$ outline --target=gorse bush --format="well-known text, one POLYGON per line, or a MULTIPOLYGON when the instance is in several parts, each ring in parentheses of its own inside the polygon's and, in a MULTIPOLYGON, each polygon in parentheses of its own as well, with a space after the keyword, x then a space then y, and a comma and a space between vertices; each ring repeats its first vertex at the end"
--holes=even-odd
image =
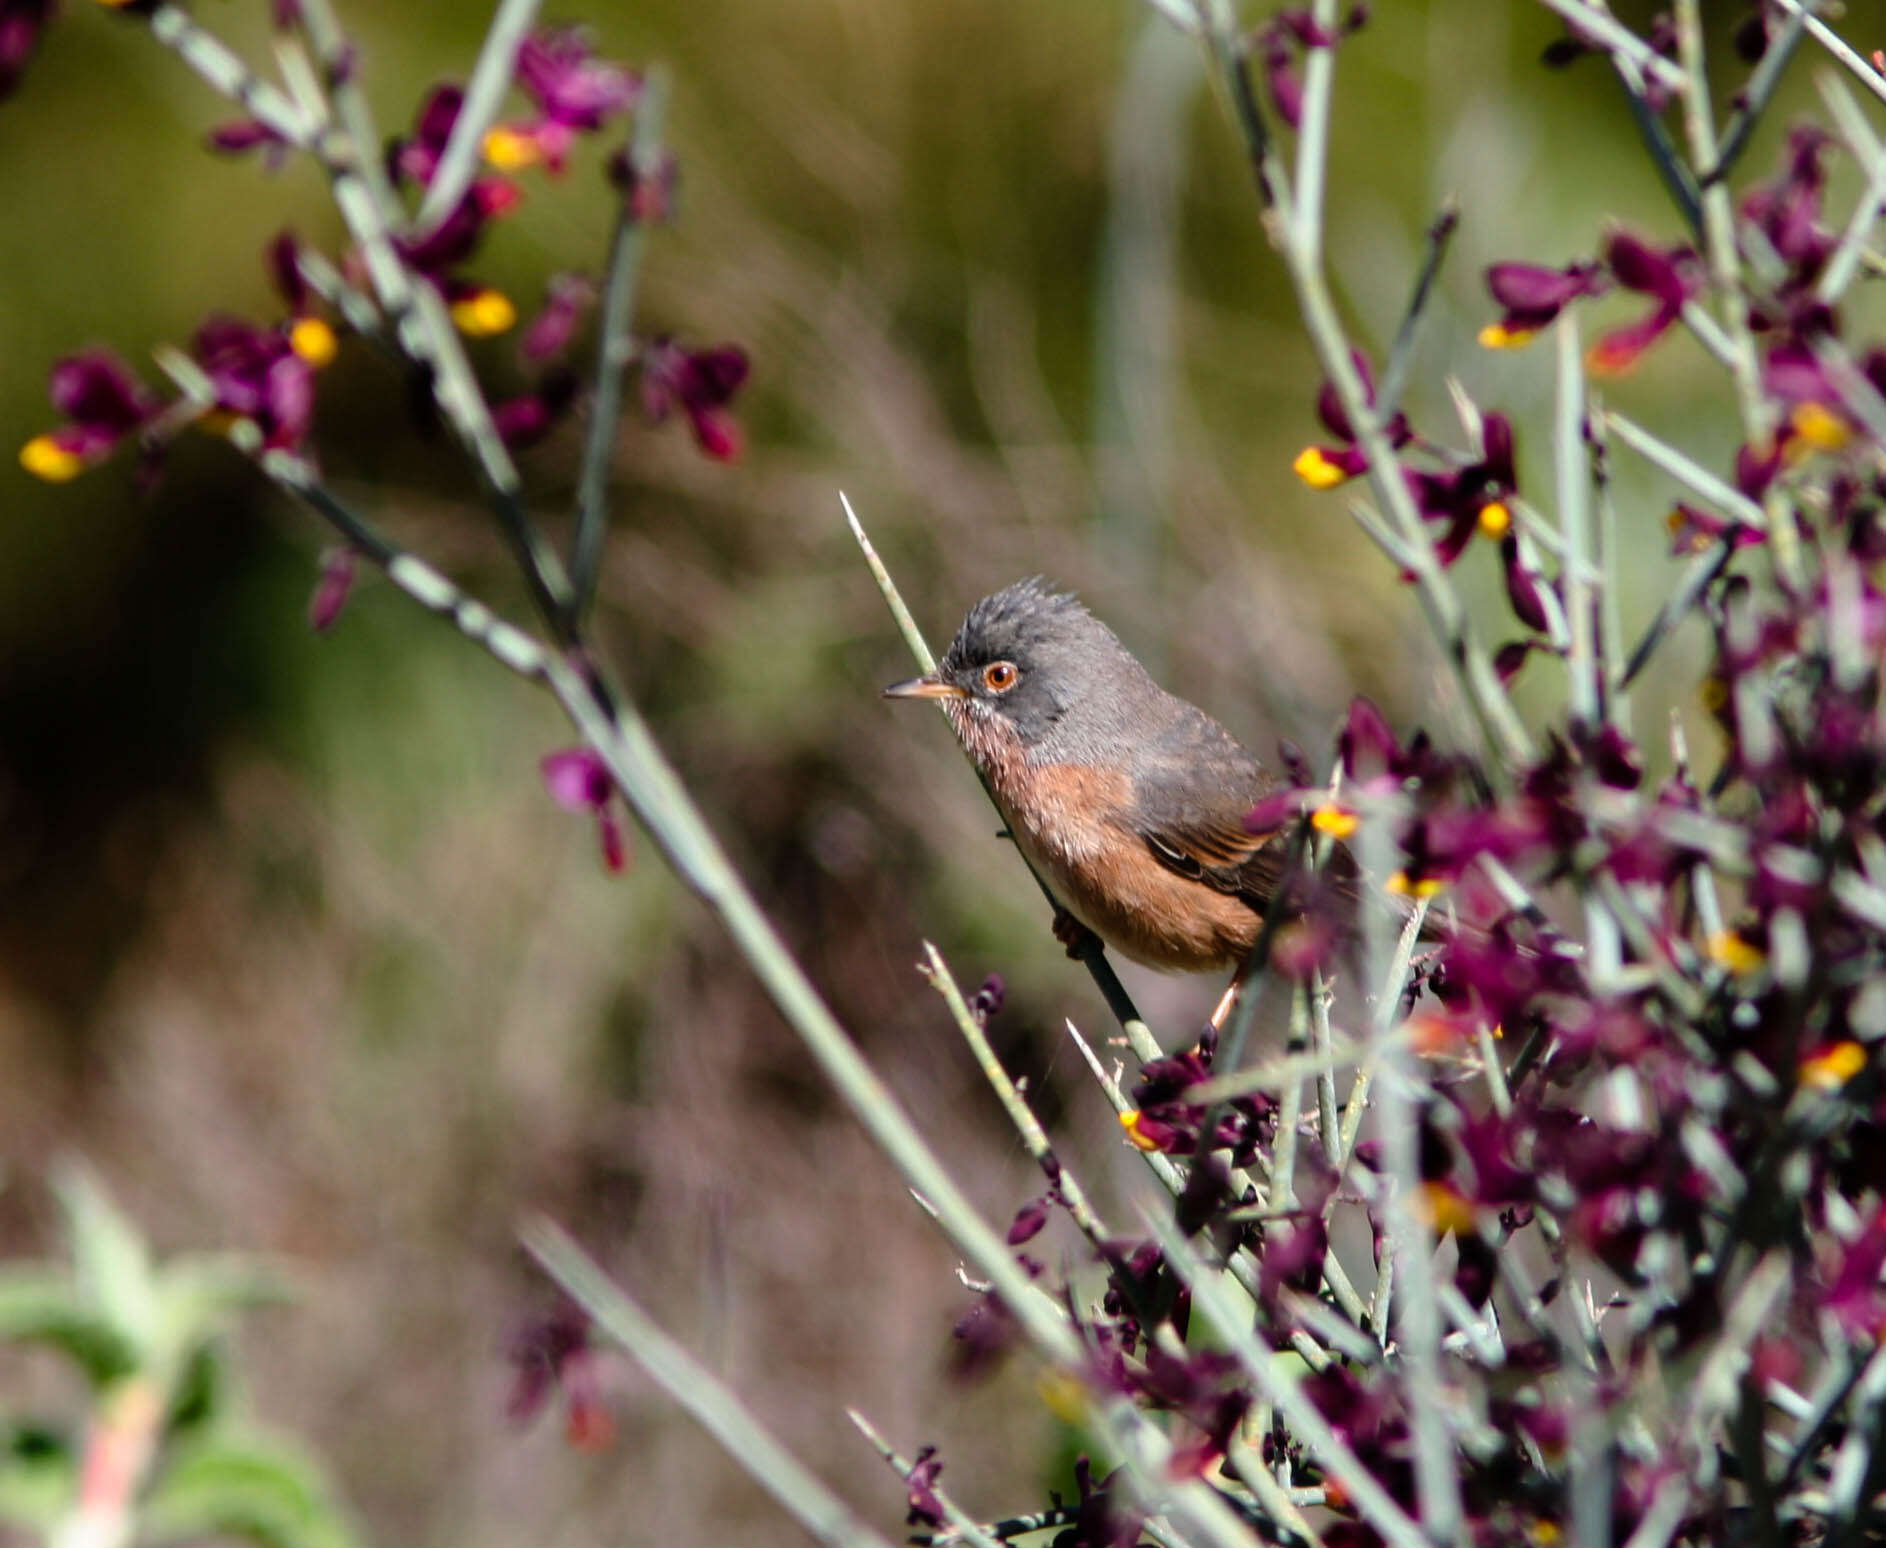
MULTIPOLYGON (((1288 862, 1224 1033, 1166 1053, 1090 940, 1081 949, 1139 1067, 1092 1071, 1167 1202, 1124 1214, 1080 1185, 988 1045, 1000 981, 966 999, 933 948, 924 967, 1046 1178, 1003 1233, 965 1197, 796 967, 591 642, 587 621, 606 524, 609 454, 630 369, 649 419, 680 416, 710 458, 739 455, 740 348, 683 344, 637 329, 632 302, 648 230, 673 212, 674 163, 660 148, 662 88, 506 0, 469 83, 435 88, 384 154, 354 81, 359 65, 323 0, 279 8, 283 85, 264 82, 175 5, 122 6, 246 115, 213 137, 219 151, 312 156, 328 175, 353 246, 325 256, 284 237, 268 250, 280 320, 208 319, 188 350, 160 349, 168 395, 96 352, 53 367, 55 426, 24 445, 27 470, 61 480, 129 445, 149 479, 177 434, 220 433, 336 534, 312 612, 331 623, 360 561, 562 704, 579 744, 543 761, 551 796, 597 821, 606 862, 623 864, 622 805, 714 912, 806 1047, 964 1256, 977 1296, 956 1331, 963 1371, 1024 1357, 1089 1447, 1074 1493, 980 1524, 948 1497, 939 1454, 878 1444, 905 1481, 910 1524, 931 1540, 1183 1545, 1861 1543, 1886 1532, 1886 1283, 1886 788, 1886 588, 1886 341, 1864 337, 1853 293, 1886 265, 1874 242, 1886 196, 1886 154, 1854 90, 1886 101, 1886 68, 1855 53, 1811 2, 1762 0, 1710 58, 1699 0, 1684 0, 1640 35, 1591 0, 1551 0, 1567 31, 1539 65, 1614 76, 1670 207, 1658 230, 1596 229, 1576 260, 1520 250, 1486 270, 1485 347, 1549 352, 1553 394, 1538 423, 1450 384, 1455 424, 1416 415, 1428 295, 1464 209, 1440 211, 1398 331, 1364 348, 1331 293, 1323 241, 1340 54, 1369 46, 1368 17, 1330 1, 1244 19, 1224 0, 1158 0, 1208 56, 1325 381, 1303 397, 1329 435, 1296 458, 1295 473, 1348 507, 1420 600, 1474 735, 1452 747, 1356 701, 1327 760, 1287 751, 1285 785, 1246 818, 1288 862), (497 617, 327 486, 311 435, 321 367, 350 336, 396 363, 478 472, 539 614, 535 631, 497 617), (563 171, 583 139, 630 131, 606 166, 619 223, 600 281, 560 276, 520 345, 534 386, 492 403, 459 339, 509 329, 518 309, 469 270, 522 175, 563 171), (1696 438, 1738 448, 1724 465, 1654 434, 1601 395, 1648 352, 1689 347, 1721 371, 1730 422, 1696 438), (1708 636, 1711 746, 1633 717, 1632 695, 1680 629, 1708 636), (1628 617, 1620 577, 1628 536, 1667 518, 1620 492, 1625 458, 1676 482, 1668 593, 1649 617, 1628 617), (533 515, 509 449, 588 416, 567 555, 533 515), (1750 168, 1745 153, 1791 61, 1819 56, 1828 123, 1793 127, 1778 167, 1750 168), (1474 617, 1456 586, 1461 566, 1486 563, 1504 580, 1499 618, 1474 617), (1563 710, 1529 724, 1508 687, 1557 673, 1563 710), (1323 872, 1340 845, 1366 878, 1360 922, 1323 872), (1549 446, 1550 487, 1524 483, 1519 442, 1549 446), (1065 1275, 1034 1255, 1046 1230, 1075 1233, 1065 1275), (1858 168, 1858 201, 1833 208, 1829 181, 1842 157, 1858 168), (1260 1017, 1288 1024, 1281 1048, 1254 1051, 1260 1017)), ((562 1382, 574 1433, 597 1434, 597 1349, 620 1342, 821 1540, 878 1538, 552 1225, 524 1237, 576 1306, 519 1340, 524 1410, 562 1382)), ((46 10, 0 2, 0 80, 16 81, 46 10)), ((855 516, 853 528, 920 663, 929 653, 855 516)))

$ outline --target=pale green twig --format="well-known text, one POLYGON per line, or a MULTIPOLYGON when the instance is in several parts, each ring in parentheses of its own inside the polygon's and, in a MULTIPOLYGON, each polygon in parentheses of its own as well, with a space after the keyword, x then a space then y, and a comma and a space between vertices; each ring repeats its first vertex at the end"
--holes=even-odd
MULTIPOLYGON (((636 350, 631 330, 635 294, 649 226, 625 191, 613 230, 599 324, 594 390, 579 476, 570 572, 573 606, 580 618, 595 597, 607 524, 607 488, 610 459, 618 429, 625 371, 636 350)), ((632 172, 639 177, 658 178, 668 86, 667 71, 658 68, 648 71, 637 111, 633 138, 626 152, 632 172)))
MULTIPOLYGON (((980 1548, 1003 1548, 1002 1543, 959 1507, 940 1485, 933 1483, 927 1487, 950 1524, 952 1537, 980 1548)), ((846 1411, 854 1425, 907 1485, 915 1466, 914 1462, 900 1454, 858 1409, 849 1407, 846 1411)))
POLYGON ((542 0, 500 0, 469 79, 448 140, 423 201, 410 226, 417 233, 429 233, 457 208, 470 186, 482 155, 484 140, 511 85, 519 52, 534 22, 542 0))
POLYGON ((550 1220, 540 1217, 527 1221, 520 1234, 526 1249, 604 1334, 630 1354, 674 1403, 688 1411, 761 1486, 818 1542, 848 1548, 890 1548, 888 1543, 793 1455, 723 1383, 673 1339, 593 1261, 570 1236, 550 1220))

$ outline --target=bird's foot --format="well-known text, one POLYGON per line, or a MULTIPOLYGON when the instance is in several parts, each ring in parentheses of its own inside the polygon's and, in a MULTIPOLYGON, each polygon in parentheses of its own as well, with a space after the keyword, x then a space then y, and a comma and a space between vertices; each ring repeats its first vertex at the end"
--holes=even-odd
POLYGON ((1065 947, 1067 956, 1078 961, 1083 956, 1089 942, 1096 939, 1092 931, 1065 909, 1057 909, 1052 924, 1053 936, 1065 947))

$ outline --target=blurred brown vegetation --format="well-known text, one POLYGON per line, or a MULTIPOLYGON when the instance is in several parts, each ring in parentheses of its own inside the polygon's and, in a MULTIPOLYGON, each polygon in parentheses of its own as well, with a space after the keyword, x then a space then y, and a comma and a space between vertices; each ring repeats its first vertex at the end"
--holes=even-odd
MULTIPOLYGON (((601 876, 590 829, 543 796, 535 760, 569 738, 547 704, 372 582, 325 640, 302 623, 321 535, 217 446, 197 444, 144 501, 119 465, 54 491, 0 466, 0 1247, 42 1248, 51 1217, 38 1175, 57 1152, 84 1151, 161 1244, 272 1250, 302 1266, 304 1302, 267 1318, 248 1349, 256 1406, 321 1449, 378 1543, 796 1542, 729 1461, 625 1372, 618 1443, 596 1456, 505 1421, 504 1336, 543 1295, 512 1244, 520 1211, 542 1207, 572 1226, 827 1476, 894 1529, 897 1487, 841 1416, 856 1403, 905 1446, 940 1443, 959 1499, 989 1515, 1035 1504, 1067 1441, 1020 1369, 975 1390, 945 1380, 949 1325, 968 1302, 947 1249, 826 1093, 712 924, 645 849, 623 883, 601 876)), ((647 326, 750 350, 749 455, 733 469, 705 462, 676 427, 623 426, 603 608, 613 660, 817 982, 991 1216, 1003 1218, 1039 1185, 912 965, 927 934, 967 982, 999 969, 1012 987, 997 1033, 1090 1180, 1126 1180, 1114 1132, 1059 1027, 1104 1030, 1099 1000, 1047 935, 1045 912, 936 719, 877 700, 908 663, 838 517, 846 488, 938 642, 976 596, 1029 572, 1072 584, 1178 689, 1268 751, 1286 733, 1320 756, 1335 712, 1359 689, 1451 736, 1457 720, 1409 600, 1343 511, 1289 477, 1317 383, 1230 134, 1186 47, 1130 3, 667 0, 556 12, 593 24, 605 54, 672 66, 683 213, 653 246, 641 313, 647 326)), ((1536 423, 1547 363, 1477 352, 1481 266, 1500 255, 1559 262, 1590 248, 1605 215, 1670 238, 1678 229, 1596 64, 1554 75, 1534 63, 1556 25, 1523 3, 1389 3, 1341 56, 1329 245, 1351 315, 1385 345, 1440 197, 1458 195, 1464 222, 1427 330, 1413 409, 1444 432, 1444 371, 1536 423)), ((45 423, 44 369, 75 344, 108 342, 136 360, 210 309, 265 310, 260 246, 283 222, 331 250, 338 232, 316 177, 204 156, 201 131, 230 116, 134 26, 72 6, 0 122, 0 418, 17 442, 45 423)), ((443 449, 410 433, 399 381, 358 351, 326 377, 319 442, 334 480, 410 543, 501 603, 518 603, 496 534, 443 449)), ((399 128, 430 81, 470 68, 481 7, 346 7, 383 129, 399 128)), ((497 232, 479 269, 527 302, 554 269, 598 266, 610 217, 598 167, 585 161, 497 232)), ((1639 622, 1669 579, 1659 545, 1666 489, 1623 483, 1639 622)), ((1618 394, 1678 437, 1699 384, 1678 346, 1618 394)), ((1156 1026, 1176 1044, 1217 990, 1128 972, 1156 1026)), ((536 507, 561 535, 577 456, 572 433, 529 457, 536 507)), ((205 19, 266 57, 260 6, 210 7, 205 19)), ((1497 617, 1494 567, 1469 554, 1470 591, 1497 617)), ((480 347, 497 382, 515 369, 503 342, 480 347)), ((1680 668, 1650 695, 1688 702, 1680 668)))

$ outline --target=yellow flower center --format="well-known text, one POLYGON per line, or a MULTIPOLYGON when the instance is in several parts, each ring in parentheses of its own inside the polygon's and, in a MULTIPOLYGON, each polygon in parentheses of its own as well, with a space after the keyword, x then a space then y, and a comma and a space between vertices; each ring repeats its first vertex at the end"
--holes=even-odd
POLYGON ((1836 1090, 1862 1071, 1867 1063, 1867 1052, 1861 1044, 1848 1040, 1836 1044, 1802 1061, 1797 1074, 1802 1085, 1820 1091, 1836 1090))
POLYGON ((1057 1419, 1070 1426, 1078 1426, 1086 1423, 1088 1418, 1087 1390, 1078 1379, 1063 1371, 1049 1369, 1038 1378, 1038 1392, 1044 1404, 1057 1419))
POLYGON ((1800 440, 1816 450, 1837 451, 1846 445, 1851 437, 1847 426, 1841 418, 1820 403, 1809 401, 1797 405, 1790 414, 1790 423, 1800 440))
POLYGON ((1157 1144, 1142 1128, 1142 1115, 1139 1110, 1131 1109, 1119 1113, 1118 1118, 1131 1143, 1143 1151, 1150 1152, 1157 1150, 1157 1144))
POLYGON ((1536 330, 1510 327, 1498 321, 1486 325, 1478 332, 1477 339, 1482 347, 1489 349, 1516 349, 1525 347, 1536 335, 1536 330))
POLYGON ((1765 962, 1765 954, 1733 929, 1714 932, 1708 939, 1707 950, 1709 957, 1738 977, 1757 971, 1765 962))
POLYGON ((1385 887, 1390 894, 1418 899, 1431 899, 1443 891, 1444 882, 1437 878, 1423 878, 1419 880, 1411 880, 1405 871, 1396 871, 1386 880, 1385 887))
POLYGON ((533 165, 542 159, 541 147, 533 136, 499 124, 487 132, 482 143, 483 156, 488 163, 499 170, 514 171, 533 165))
POLYGON ((19 460, 25 471, 47 482, 58 483, 69 481, 85 470, 86 462, 82 457, 62 446, 51 433, 35 436, 20 449, 19 460))
POLYGON ((1457 1191, 1446 1182, 1430 1181, 1421 1185, 1420 1209, 1438 1236, 1447 1234, 1468 1235, 1475 1231, 1475 1213, 1471 1204, 1457 1191))
POLYGON ((1360 819, 1358 814, 1333 803, 1326 803, 1315 810, 1311 817, 1311 826, 1317 831, 1338 840, 1346 840, 1356 833, 1360 825, 1360 819))
POLYGON ((1350 475, 1328 458, 1320 448, 1313 445, 1305 448, 1292 463, 1293 470, 1301 480, 1312 488, 1322 490, 1332 488, 1346 481, 1350 475))
POLYGON ((1488 538, 1496 540, 1502 538, 1510 531, 1512 524, 1511 512, 1505 504, 1496 500, 1483 505, 1478 514, 1479 529, 1488 538))
POLYGON ((333 329, 326 321, 316 317, 303 317, 295 320, 290 328, 288 336, 291 348, 295 354, 317 369, 324 367, 332 361, 338 351, 338 341, 333 329))
POLYGON ((469 337, 488 337, 508 331, 515 324, 517 315, 514 305, 503 293, 494 289, 485 289, 470 294, 454 302, 449 309, 454 325, 469 337))

